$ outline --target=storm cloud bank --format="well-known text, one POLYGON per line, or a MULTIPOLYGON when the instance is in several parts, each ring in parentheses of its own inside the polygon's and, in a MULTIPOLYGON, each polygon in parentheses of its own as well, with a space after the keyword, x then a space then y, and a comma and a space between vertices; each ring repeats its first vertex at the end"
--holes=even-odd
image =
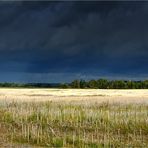
POLYGON ((53 82, 64 82, 77 78, 87 79, 103 77, 115 79, 119 78, 122 79, 129 79, 133 78, 138 79, 143 79, 148 78, 148 70, 147 66, 148 60, 148 13, 148 2, 102 2, 98 1, 90 2, 50 2, 46 1, 42 2, 37 2, 0 2, 0 70, 1 74, 0 81, 6 81, 53 82))

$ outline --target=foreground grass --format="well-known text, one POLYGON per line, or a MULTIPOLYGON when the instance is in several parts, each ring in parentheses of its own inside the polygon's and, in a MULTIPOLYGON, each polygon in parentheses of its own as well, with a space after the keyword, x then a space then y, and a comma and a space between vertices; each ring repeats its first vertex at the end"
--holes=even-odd
POLYGON ((113 104, 105 103, 99 104, 82 103, 42 102, 35 103, 27 102, 29 103, 9 102, 4 102, 0 101, 0 130, 3 135, 4 141, 21 143, 25 143, 38 146, 49 147, 92 147, 96 148, 101 147, 147 147, 148 143, 148 105, 128 104, 130 105, 113 104))

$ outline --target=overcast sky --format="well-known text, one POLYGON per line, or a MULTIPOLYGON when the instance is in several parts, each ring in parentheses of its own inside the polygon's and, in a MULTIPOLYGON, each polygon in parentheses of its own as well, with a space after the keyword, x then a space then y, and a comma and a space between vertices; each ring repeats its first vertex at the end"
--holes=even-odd
POLYGON ((111 2, 102 2, 98 1, 90 2, 46 2, 48 1, 40 2, 1 2, 0 3, 0 82, 6 82, 68 82, 74 79, 97 79, 101 78, 116 79, 148 79, 148 2, 125 2, 121 1, 111 2))

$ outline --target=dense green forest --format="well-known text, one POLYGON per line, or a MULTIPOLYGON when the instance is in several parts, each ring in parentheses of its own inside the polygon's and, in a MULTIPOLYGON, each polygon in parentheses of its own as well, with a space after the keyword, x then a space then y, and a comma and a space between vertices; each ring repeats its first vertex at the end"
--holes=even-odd
POLYGON ((97 80, 91 80, 87 81, 83 80, 75 80, 70 83, 23 83, 25 84, 19 83, 0 83, 0 87, 21 88, 80 88, 85 89, 89 88, 94 89, 148 89, 148 80, 140 81, 133 81, 127 80, 129 81, 119 80, 111 80, 103 79, 99 79, 97 80))
POLYGON ((88 81, 82 80, 75 80, 72 82, 68 84, 64 83, 66 84, 61 84, 61 87, 64 88, 91 88, 98 89, 96 88, 101 89, 148 89, 148 80, 140 81, 132 81, 116 80, 110 80, 104 79, 100 79, 98 80, 92 80, 88 81))

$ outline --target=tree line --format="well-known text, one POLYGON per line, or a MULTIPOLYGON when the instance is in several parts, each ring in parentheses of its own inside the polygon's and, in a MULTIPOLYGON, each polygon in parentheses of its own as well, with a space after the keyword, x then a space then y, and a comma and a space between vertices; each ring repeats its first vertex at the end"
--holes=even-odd
POLYGON ((58 83, 13 83, 3 82, 5 83, 0 83, 0 87, 4 87, 15 88, 56 88, 60 87, 60 84, 58 83))
POLYGON ((61 88, 83 88, 100 89, 148 89, 148 80, 140 81, 133 81, 127 80, 129 81, 119 80, 111 80, 103 79, 100 79, 96 80, 92 80, 88 81, 82 80, 75 80, 70 83, 67 83, 61 84, 61 88))
POLYGON ((20 88, 80 88, 85 89, 89 88, 94 89, 148 89, 148 80, 138 81, 133 81, 127 80, 129 81, 119 80, 111 80, 103 79, 99 79, 97 80, 91 80, 87 81, 83 80, 75 80, 70 83, 23 83, 25 84, 19 83, 0 83, 0 87, 20 88))

